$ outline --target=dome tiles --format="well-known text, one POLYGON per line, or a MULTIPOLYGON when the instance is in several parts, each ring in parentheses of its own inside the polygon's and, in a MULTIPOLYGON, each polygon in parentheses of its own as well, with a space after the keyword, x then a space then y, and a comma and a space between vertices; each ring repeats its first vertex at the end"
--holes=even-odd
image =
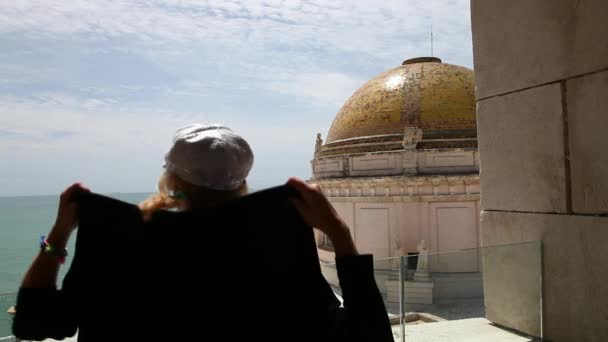
POLYGON ((358 89, 346 102, 335 117, 326 139, 324 149, 360 143, 368 145, 383 142, 387 149, 391 149, 390 141, 397 143, 403 139, 405 127, 422 129, 422 146, 432 148, 435 141, 442 141, 444 147, 457 146, 446 142, 450 140, 459 141, 473 139, 476 148, 475 85, 472 70, 456 65, 441 63, 441 59, 430 57, 422 57, 404 61, 402 66, 384 72, 370 80, 358 89))

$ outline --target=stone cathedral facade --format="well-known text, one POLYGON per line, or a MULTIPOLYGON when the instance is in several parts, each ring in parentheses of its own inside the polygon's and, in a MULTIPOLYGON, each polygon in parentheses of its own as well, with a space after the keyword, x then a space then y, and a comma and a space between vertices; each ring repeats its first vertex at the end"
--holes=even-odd
MULTIPOLYGON (((443 63, 439 58, 421 57, 406 60, 401 66, 387 71, 368 81, 351 96, 336 115, 325 140, 318 133, 312 163, 312 183, 317 183, 352 230, 355 242, 360 251, 373 253, 375 259, 416 253, 418 245, 422 239, 431 252, 473 248, 480 246, 479 231, 480 191, 475 102, 475 85, 473 71, 464 67, 443 63)), ((466 257, 456 260, 443 260, 439 257, 430 260, 429 268, 433 272, 477 272, 480 268, 479 255, 468 252, 466 257)), ((321 259, 327 262, 333 262, 332 243, 318 231, 317 242, 321 259)))

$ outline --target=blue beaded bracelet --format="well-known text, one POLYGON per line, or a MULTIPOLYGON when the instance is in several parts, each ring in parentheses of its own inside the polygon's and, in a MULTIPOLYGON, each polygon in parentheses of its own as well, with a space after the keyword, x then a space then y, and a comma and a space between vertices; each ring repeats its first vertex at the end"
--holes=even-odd
POLYGON ((68 253, 67 249, 63 249, 63 251, 58 250, 56 247, 48 243, 45 236, 43 235, 40 239, 40 247, 45 253, 53 256, 57 258, 60 264, 63 264, 65 261, 66 256, 67 258, 68 253))

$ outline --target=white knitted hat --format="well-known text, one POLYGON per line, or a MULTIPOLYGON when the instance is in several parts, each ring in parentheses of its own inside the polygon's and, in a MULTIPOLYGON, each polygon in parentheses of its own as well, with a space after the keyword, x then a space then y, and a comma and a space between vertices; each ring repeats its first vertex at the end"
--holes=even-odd
POLYGON ((187 182, 195 185, 202 186, 217 190, 233 190, 237 188, 244 182, 250 171, 253 164, 254 157, 250 146, 242 137, 223 125, 215 124, 205 124, 195 123, 179 129, 173 139, 173 145, 165 157, 165 168, 187 182))

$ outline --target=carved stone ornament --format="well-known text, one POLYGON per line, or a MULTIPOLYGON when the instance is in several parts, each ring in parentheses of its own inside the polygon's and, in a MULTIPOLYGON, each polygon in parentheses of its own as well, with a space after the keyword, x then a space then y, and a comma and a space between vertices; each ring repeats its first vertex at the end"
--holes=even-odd
POLYGON ((415 149, 418 142, 422 141, 423 130, 417 127, 409 126, 404 128, 404 135, 402 144, 403 144, 404 149, 415 149))
POLYGON ((315 148, 315 153, 320 151, 321 147, 323 143, 323 139, 321 137, 321 133, 317 133, 315 148))
POLYGON ((418 260, 416 272, 428 272, 428 250, 425 245, 425 240, 421 240, 417 246, 417 249, 419 253, 418 256, 418 260))

